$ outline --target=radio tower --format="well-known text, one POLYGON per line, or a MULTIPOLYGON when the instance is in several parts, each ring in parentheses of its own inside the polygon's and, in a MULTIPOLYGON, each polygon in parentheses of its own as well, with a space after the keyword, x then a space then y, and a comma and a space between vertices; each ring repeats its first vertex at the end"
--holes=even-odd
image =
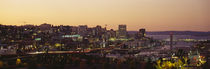
POLYGON ((105 26, 105 30, 107 26, 107 25, 106 23, 105 26))
POLYGON ((170 36, 170 48, 172 51, 173 45, 173 33, 171 31, 170 36))

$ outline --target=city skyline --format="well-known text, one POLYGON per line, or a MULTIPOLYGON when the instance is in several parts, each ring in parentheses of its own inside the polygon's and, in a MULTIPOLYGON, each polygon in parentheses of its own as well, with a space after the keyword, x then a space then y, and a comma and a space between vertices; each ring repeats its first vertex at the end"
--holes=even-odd
POLYGON ((210 18, 210 0, 0 0, 0 65, 0 69, 206 69, 210 68, 210 18))
POLYGON ((181 1, 170 0, 166 1, 162 0, 135 0, 131 1, 123 0, 118 0, 114 1, 104 0, 97 1, 93 0, 84 1, 82 0, 78 1, 72 0, 53 0, 55 1, 47 0, 44 1, 40 0, 0 0, 0 15, 2 15, 0 18, 0 24, 7 25, 19 25, 30 24, 39 25, 45 23, 56 25, 69 25, 73 26, 84 25, 88 25, 89 27, 93 27, 100 24, 103 28, 107 23, 107 28, 117 30, 118 24, 126 24, 128 31, 135 31, 141 28, 145 28, 149 31, 210 31, 209 24, 210 26, 210 4, 209 0, 189 0, 181 1))

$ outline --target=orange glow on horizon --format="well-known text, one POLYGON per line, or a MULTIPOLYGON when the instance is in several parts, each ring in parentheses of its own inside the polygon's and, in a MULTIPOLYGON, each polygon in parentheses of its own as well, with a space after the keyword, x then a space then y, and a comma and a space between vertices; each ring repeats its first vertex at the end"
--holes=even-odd
POLYGON ((119 24, 126 24, 129 31, 130 30, 135 31, 141 28, 145 28, 150 31, 164 31, 168 30, 173 31, 210 31, 210 0, 0 0, 0 24, 11 25, 18 25, 31 24, 38 25, 44 23, 48 23, 54 25, 70 25, 74 26, 83 25, 87 25, 91 27, 98 25, 105 26, 106 23, 108 29, 113 29, 117 30, 119 24))

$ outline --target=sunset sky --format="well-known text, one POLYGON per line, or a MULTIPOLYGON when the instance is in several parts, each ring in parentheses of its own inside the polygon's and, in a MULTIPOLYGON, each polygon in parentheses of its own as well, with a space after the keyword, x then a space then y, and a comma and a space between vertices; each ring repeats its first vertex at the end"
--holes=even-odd
POLYGON ((91 27, 98 25, 104 26, 107 24, 108 29, 112 28, 116 30, 119 24, 126 24, 129 31, 130 30, 135 31, 141 28, 145 28, 150 31, 164 31, 168 30, 173 31, 210 31, 210 0, 0 0, 0 24, 12 25, 16 25, 33 24, 38 25, 46 22, 47 23, 55 25, 71 25, 75 26, 80 25, 87 25, 91 27))

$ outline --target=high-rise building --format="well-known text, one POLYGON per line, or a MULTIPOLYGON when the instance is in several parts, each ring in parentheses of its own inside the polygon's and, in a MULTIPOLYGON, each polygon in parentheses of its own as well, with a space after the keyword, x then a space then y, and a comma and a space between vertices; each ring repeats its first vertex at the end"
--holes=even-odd
POLYGON ((111 38, 115 38, 116 36, 116 30, 115 32, 112 28, 111 30, 108 30, 107 33, 108 37, 111 38))
POLYGON ((127 36, 127 29, 126 25, 119 25, 118 30, 118 38, 126 38, 127 36))
POLYGON ((146 30, 143 28, 138 30, 140 31, 137 33, 137 38, 140 39, 144 37, 145 37, 146 33, 146 30))

